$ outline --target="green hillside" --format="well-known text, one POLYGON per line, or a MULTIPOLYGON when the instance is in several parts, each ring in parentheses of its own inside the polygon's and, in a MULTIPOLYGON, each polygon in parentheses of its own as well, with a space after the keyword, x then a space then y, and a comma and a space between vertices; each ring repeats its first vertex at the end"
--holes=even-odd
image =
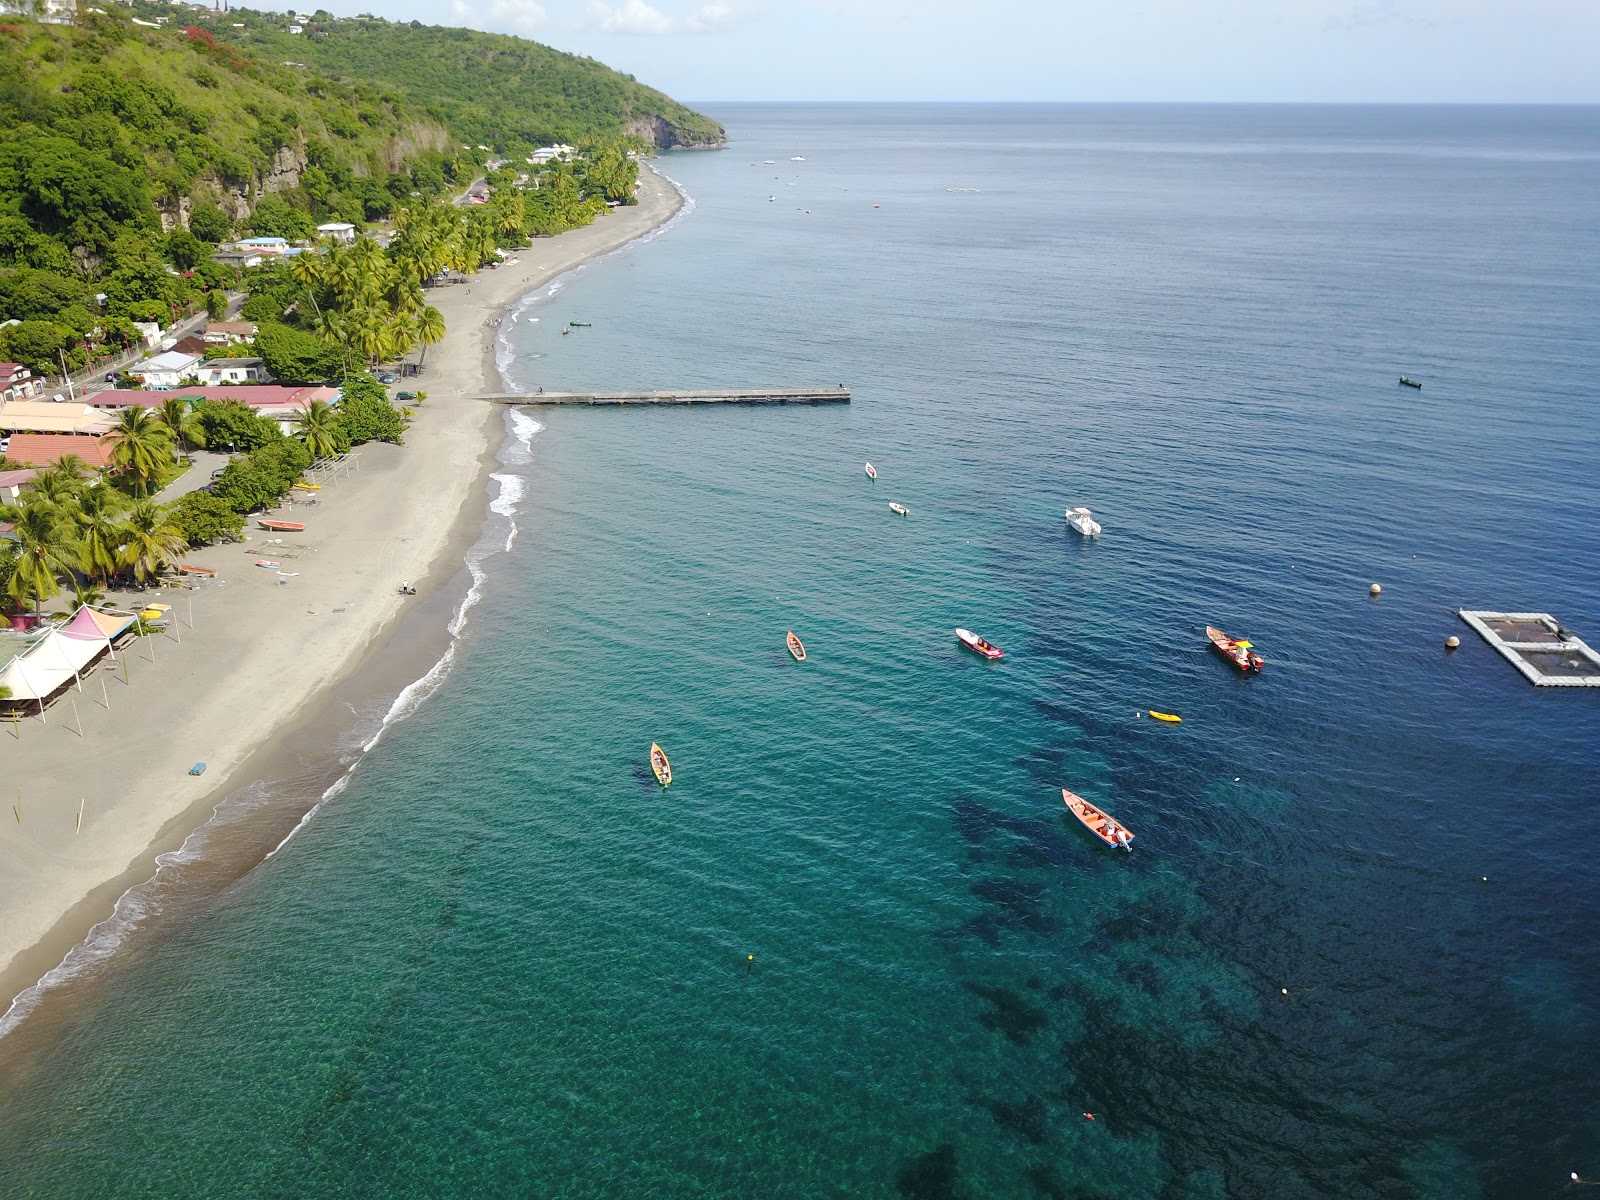
POLYGON ((723 127, 653 89, 598 62, 515 37, 456 28, 393 23, 370 17, 336 19, 322 11, 297 34, 288 33, 291 18, 279 14, 234 11, 211 19, 217 36, 270 59, 299 61, 330 75, 374 82, 424 109, 468 144, 486 144, 504 152, 557 141, 581 143, 632 133, 655 145, 714 146, 723 142, 723 127))

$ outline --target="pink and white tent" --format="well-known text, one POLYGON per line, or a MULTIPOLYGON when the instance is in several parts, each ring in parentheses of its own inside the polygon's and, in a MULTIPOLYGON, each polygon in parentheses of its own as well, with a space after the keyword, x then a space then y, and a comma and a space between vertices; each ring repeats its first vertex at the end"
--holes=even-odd
POLYGON ((8 703, 15 705, 21 701, 36 702, 42 712, 46 702, 71 683, 80 681, 85 670, 103 655, 113 653, 113 639, 136 619, 130 614, 106 613, 84 606, 66 623, 49 630, 37 641, 0 668, 0 686, 10 691, 8 703))

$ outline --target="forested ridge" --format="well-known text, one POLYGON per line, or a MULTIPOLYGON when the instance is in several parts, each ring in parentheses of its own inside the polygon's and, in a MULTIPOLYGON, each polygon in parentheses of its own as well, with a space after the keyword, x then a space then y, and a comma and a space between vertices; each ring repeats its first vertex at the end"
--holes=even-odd
MULTIPOLYGON (((593 165, 576 177, 588 191, 621 198, 619 145, 719 140, 717 125, 603 65, 513 38, 360 19, 338 22, 325 13, 296 35, 282 14, 221 13, 140 3, 132 10, 79 8, 75 26, 0 19, 0 360, 19 361, 42 373, 85 364, 135 339, 134 321, 162 323, 206 303, 215 308, 239 274, 210 260, 211 248, 239 234, 309 237, 319 221, 388 221, 402 208, 461 191, 497 156, 518 164, 537 143, 562 140, 591 148, 593 165)), ((592 218, 569 171, 555 171, 556 191, 497 214, 500 236, 554 231, 592 218)))

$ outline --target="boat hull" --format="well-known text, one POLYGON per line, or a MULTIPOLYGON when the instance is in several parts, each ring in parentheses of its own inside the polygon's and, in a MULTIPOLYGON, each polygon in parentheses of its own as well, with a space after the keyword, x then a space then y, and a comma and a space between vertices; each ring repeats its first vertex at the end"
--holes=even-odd
POLYGON ((998 647, 993 645, 969 630, 957 628, 955 633, 959 641, 969 649, 989 660, 996 660, 1003 657, 1003 651, 998 647))
POLYGON ((1151 710, 1147 713, 1151 718, 1168 723, 1181 723, 1181 717, 1172 714, 1151 710))
POLYGON ((796 661, 805 661, 807 656, 802 641, 790 630, 786 635, 786 643, 788 650, 796 661))
POLYGON ((1246 644, 1242 644, 1214 627, 1207 626, 1205 631, 1209 641, 1215 650, 1244 673, 1259 672, 1265 660, 1246 644))
POLYGON ((306 527, 304 523, 273 520, 258 520, 258 526, 264 530, 275 532, 303 532, 306 527))
POLYGON ((909 516, 909 509, 895 502, 890 502, 889 505, 890 510, 897 515, 904 516, 909 516))
POLYGON ((650 767, 658 783, 663 787, 669 786, 672 781, 672 772, 670 763, 665 753, 656 743, 652 743, 650 749, 650 767))
POLYGON ((1099 808, 1063 787, 1062 796, 1067 808, 1097 839, 1111 848, 1131 851, 1130 844, 1134 836, 1126 827, 1099 808))
POLYGON ((866 462, 864 467, 866 475, 871 479, 875 480, 878 474, 873 465, 869 462, 866 462))

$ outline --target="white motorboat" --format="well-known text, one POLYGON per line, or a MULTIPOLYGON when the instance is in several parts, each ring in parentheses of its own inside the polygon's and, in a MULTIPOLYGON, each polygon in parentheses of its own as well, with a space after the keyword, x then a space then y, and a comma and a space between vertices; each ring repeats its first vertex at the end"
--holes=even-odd
POLYGON ((1066 511, 1064 515, 1069 526, 1084 537, 1099 537, 1103 527, 1093 517, 1090 508, 1079 506, 1066 511))

